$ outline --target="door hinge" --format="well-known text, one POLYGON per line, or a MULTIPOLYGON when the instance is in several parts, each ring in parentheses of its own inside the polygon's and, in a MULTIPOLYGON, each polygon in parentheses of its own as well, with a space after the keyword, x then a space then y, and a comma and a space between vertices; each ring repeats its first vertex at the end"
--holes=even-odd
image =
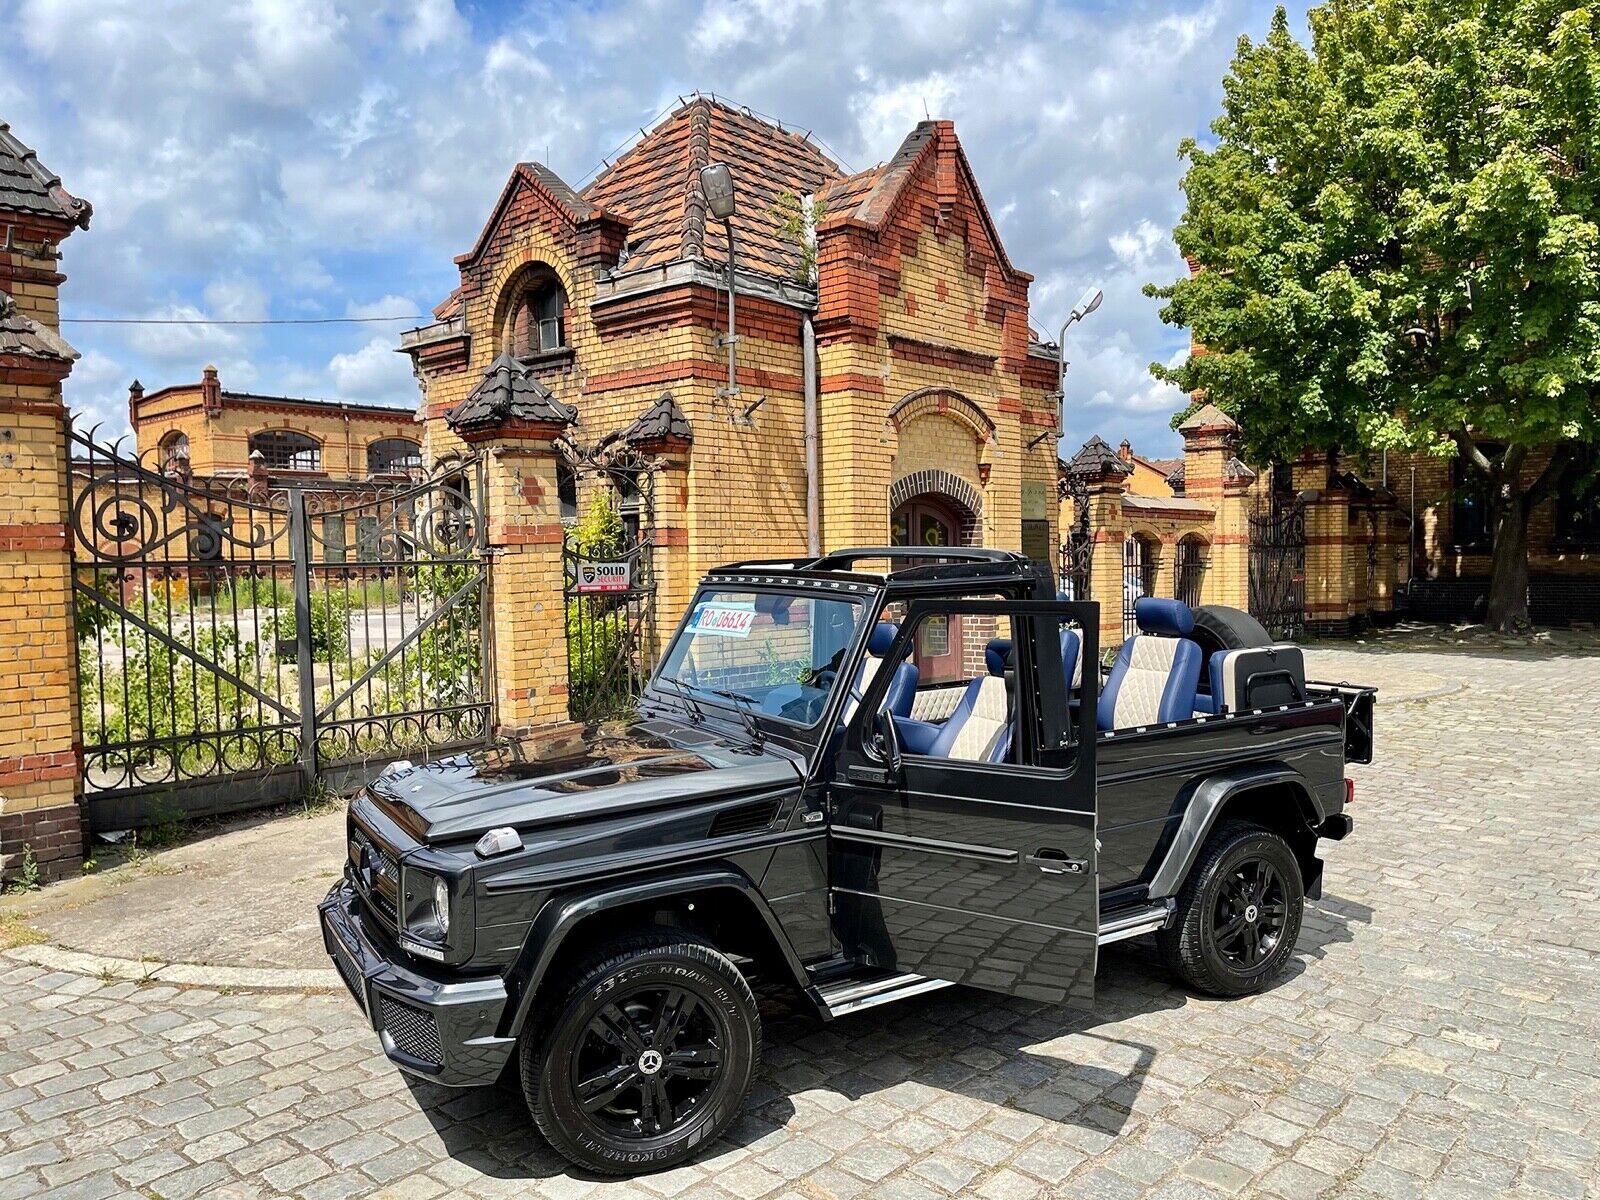
POLYGON ((836 894, 830 891, 828 895, 827 908, 829 915, 836 915, 837 911, 836 894))

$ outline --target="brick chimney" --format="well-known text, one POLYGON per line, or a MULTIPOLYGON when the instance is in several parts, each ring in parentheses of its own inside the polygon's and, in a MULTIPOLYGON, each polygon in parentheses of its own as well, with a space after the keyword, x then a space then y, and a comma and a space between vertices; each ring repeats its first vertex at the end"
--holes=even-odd
POLYGON ((1127 439, 1123 439, 1119 446, 1118 455, 1121 460, 1125 462, 1131 462, 1133 457, 1131 449, 1131 442, 1127 439))
POLYGON ((215 416, 221 411, 222 403, 220 383, 217 367, 209 365, 204 368, 201 386, 201 396, 203 409, 208 416, 215 416))
POLYGON ((139 416, 138 407, 144 395, 144 390, 139 380, 135 379, 129 386, 128 393, 128 406, 130 427, 137 430, 139 422, 139 416))

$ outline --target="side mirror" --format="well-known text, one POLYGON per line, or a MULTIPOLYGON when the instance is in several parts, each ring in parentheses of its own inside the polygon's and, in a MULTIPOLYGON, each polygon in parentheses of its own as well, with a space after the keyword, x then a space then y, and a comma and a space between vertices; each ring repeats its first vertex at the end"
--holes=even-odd
POLYGON ((901 766, 901 749, 898 731, 894 724, 893 715, 885 708, 874 715, 873 724, 874 738, 873 751, 891 772, 898 772, 901 766))

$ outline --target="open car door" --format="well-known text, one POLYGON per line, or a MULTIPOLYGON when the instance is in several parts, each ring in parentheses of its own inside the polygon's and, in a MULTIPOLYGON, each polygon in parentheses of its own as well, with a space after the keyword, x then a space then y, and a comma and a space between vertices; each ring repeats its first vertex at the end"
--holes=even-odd
POLYGON ((887 662, 902 661, 924 621, 941 619, 966 631, 968 664, 978 671, 955 711, 938 726, 891 716, 882 710, 892 671, 878 671, 846 729, 829 793, 830 869, 837 935, 846 955, 866 965, 1053 1002, 1087 1006, 1093 998, 1099 924, 1096 849, 1095 715, 1098 607, 1090 603, 932 599, 912 601, 887 662), (1072 695, 1070 665, 1063 669, 1062 642, 1080 655, 1082 686, 1072 695))

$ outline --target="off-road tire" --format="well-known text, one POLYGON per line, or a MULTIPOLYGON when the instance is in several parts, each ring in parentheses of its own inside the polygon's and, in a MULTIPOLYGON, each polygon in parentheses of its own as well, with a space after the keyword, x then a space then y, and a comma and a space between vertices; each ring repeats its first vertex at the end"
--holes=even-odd
MULTIPOLYGON (((691 935, 665 929, 605 944, 554 983, 553 998, 532 1014, 519 1042, 521 1087, 535 1124, 554 1150, 581 1167, 606 1175, 630 1175, 659 1171, 682 1163, 711 1145, 741 1111, 759 1058, 761 1036, 759 1012, 750 987, 736 965, 711 944, 691 935), (575 1067, 579 1055, 595 1051, 593 1024, 610 1004, 628 1009, 630 998, 672 988, 694 996, 702 1028, 714 1028, 722 1044, 719 1071, 688 1118, 664 1134, 619 1136, 606 1109, 591 1117, 578 1100, 575 1067)), ((640 1118, 647 1098, 639 1094, 640 1118)), ((619 1060, 629 1057, 617 1048, 619 1060)))
MULTIPOLYGON (((1173 923, 1158 933, 1157 944, 1170 969, 1195 990, 1216 996, 1233 997, 1261 991, 1282 973, 1292 954, 1303 921, 1304 889, 1298 859, 1286 841, 1274 831, 1244 821, 1225 821, 1218 824, 1202 848, 1176 900, 1173 923), (1223 908, 1232 908, 1234 891, 1251 865, 1265 863, 1280 882, 1283 910, 1281 926, 1272 933, 1272 946, 1257 963, 1244 964, 1245 952, 1229 953, 1220 948, 1217 935, 1219 914, 1226 918, 1223 930, 1233 922, 1223 908)), ((1257 952, 1267 938, 1257 931, 1257 952)))

